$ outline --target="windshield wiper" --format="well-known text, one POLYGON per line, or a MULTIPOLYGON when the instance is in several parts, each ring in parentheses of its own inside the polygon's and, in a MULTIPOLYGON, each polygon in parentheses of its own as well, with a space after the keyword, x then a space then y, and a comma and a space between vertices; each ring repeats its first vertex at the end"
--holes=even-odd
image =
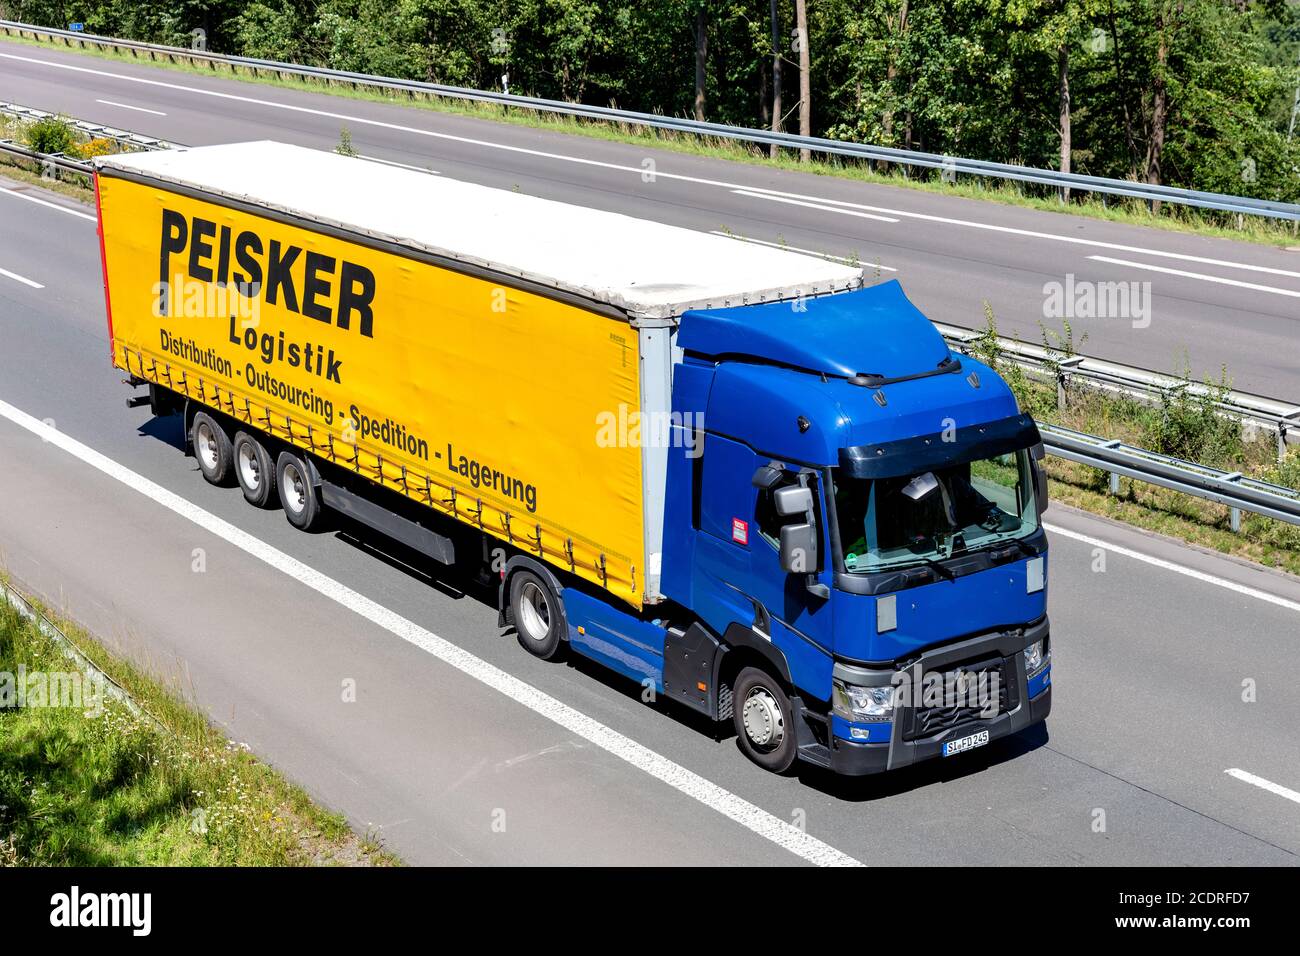
POLYGON ((924 557, 918 557, 918 561, 928 567, 938 576, 948 580, 955 581, 957 577, 955 573, 940 562, 930 558, 924 557))
POLYGON ((1021 537, 1012 537, 1000 542, 996 542, 994 545, 999 551, 1003 551, 1002 544, 1008 544, 1017 548, 1027 557, 1036 557, 1040 553, 1031 547, 1021 537))

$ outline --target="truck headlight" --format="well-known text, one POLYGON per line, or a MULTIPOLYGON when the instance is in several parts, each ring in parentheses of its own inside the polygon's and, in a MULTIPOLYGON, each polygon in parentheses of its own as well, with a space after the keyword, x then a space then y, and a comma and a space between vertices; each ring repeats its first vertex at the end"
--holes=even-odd
POLYGON ((891 686, 882 686, 870 687, 850 684, 835 678, 833 682, 833 712, 848 721, 878 721, 891 719, 894 707, 895 689, 891 686))
POLYGON ((1045 639, 1034 642, 1026 647, 1023 651, 1027 676, 1032 676, 1044 668, 1050 661, 1050 654, 1047 650, 1045 639))

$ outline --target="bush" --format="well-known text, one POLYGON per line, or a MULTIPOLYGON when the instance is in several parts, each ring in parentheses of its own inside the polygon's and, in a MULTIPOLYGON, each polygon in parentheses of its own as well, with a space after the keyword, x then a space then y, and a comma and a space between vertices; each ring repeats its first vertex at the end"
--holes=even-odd
POLYGON ((1240 423, 1218 412, 1217 404, 1225 399, 1230 389, 1225 370, 1218 383, 1206 381, 1207 389, 1203 394, 1194 394, 1189 390, 1190 375, 1185 372, 1182 386, 1163 391, 1160 397, 1159 414, 1154 416, 1149 427, 1149 448, 1161 453, 1203 464, 1230 464, 1239 461, 1244 451, 1240 423))
POLYGON ((25 136, 28 146, 36 152, 48 154, 60 153, 75 157, 79 155, 77 140, 71 126, 63 119, 56 117, 47 117, 31 124, 26 128, 25 136))

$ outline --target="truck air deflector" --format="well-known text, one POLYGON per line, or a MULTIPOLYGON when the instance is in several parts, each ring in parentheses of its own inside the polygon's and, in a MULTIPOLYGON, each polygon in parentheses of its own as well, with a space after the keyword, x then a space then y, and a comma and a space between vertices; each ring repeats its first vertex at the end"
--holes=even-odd
POLYGON ((949 348, 931 322, 908 299, 896 279, 869 288, 791 302, 762 304, 723 309, 691 310, 682 315, 678 343, 686 352, 718 357, 746 357, 846 379, 861 375, 872 381, 904 380, 933 373, 952 358, 949 348))
POLYGON ((840 449, 839 465, 850 477, 867 479, 892 478, 997 456, 1032 447, 1042 441, 1033 419, 1026 415, 1018 415, 988 423, 960 427, 947 434, 940 432, 871 445, 863 445, 840 449))

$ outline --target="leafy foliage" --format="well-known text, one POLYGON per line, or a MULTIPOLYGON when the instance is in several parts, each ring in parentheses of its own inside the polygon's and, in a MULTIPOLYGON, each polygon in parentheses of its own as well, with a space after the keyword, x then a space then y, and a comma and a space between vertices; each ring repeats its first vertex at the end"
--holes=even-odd
POLYGON ((48 154, 60 153, 73 156, 77 156, 77 137, 67 122, 57 117, 45 117, 26 126, 24 135, 28 146, 36 152, 48 154))
MULTIPOLYGON (((1062 160, 1061 70, 1069 90, 1069 157, 1074 171, 1273 199, 1300 201, 1300 137, 1287 137, 1294 91, 1299 82, 1300 5, 1286 0, 808 0, 812 130, 816 135, 1051 168, 1062 160)), ((773 53, 781 54, 785 114, 797 101, 798 56, 793 35, 794 0, 779 0, 775 51, 769 0, 290 0, 0 0, 0 8, 10 18, 57 26, 79 19, 92 32, 188 46, 192 29, 204 29, 209 49, 384 75, 537 95, 674 115, 690 115, 694 103, 697 14, 707 30, 706 113, 712 121, 770 127, 773 53)))

